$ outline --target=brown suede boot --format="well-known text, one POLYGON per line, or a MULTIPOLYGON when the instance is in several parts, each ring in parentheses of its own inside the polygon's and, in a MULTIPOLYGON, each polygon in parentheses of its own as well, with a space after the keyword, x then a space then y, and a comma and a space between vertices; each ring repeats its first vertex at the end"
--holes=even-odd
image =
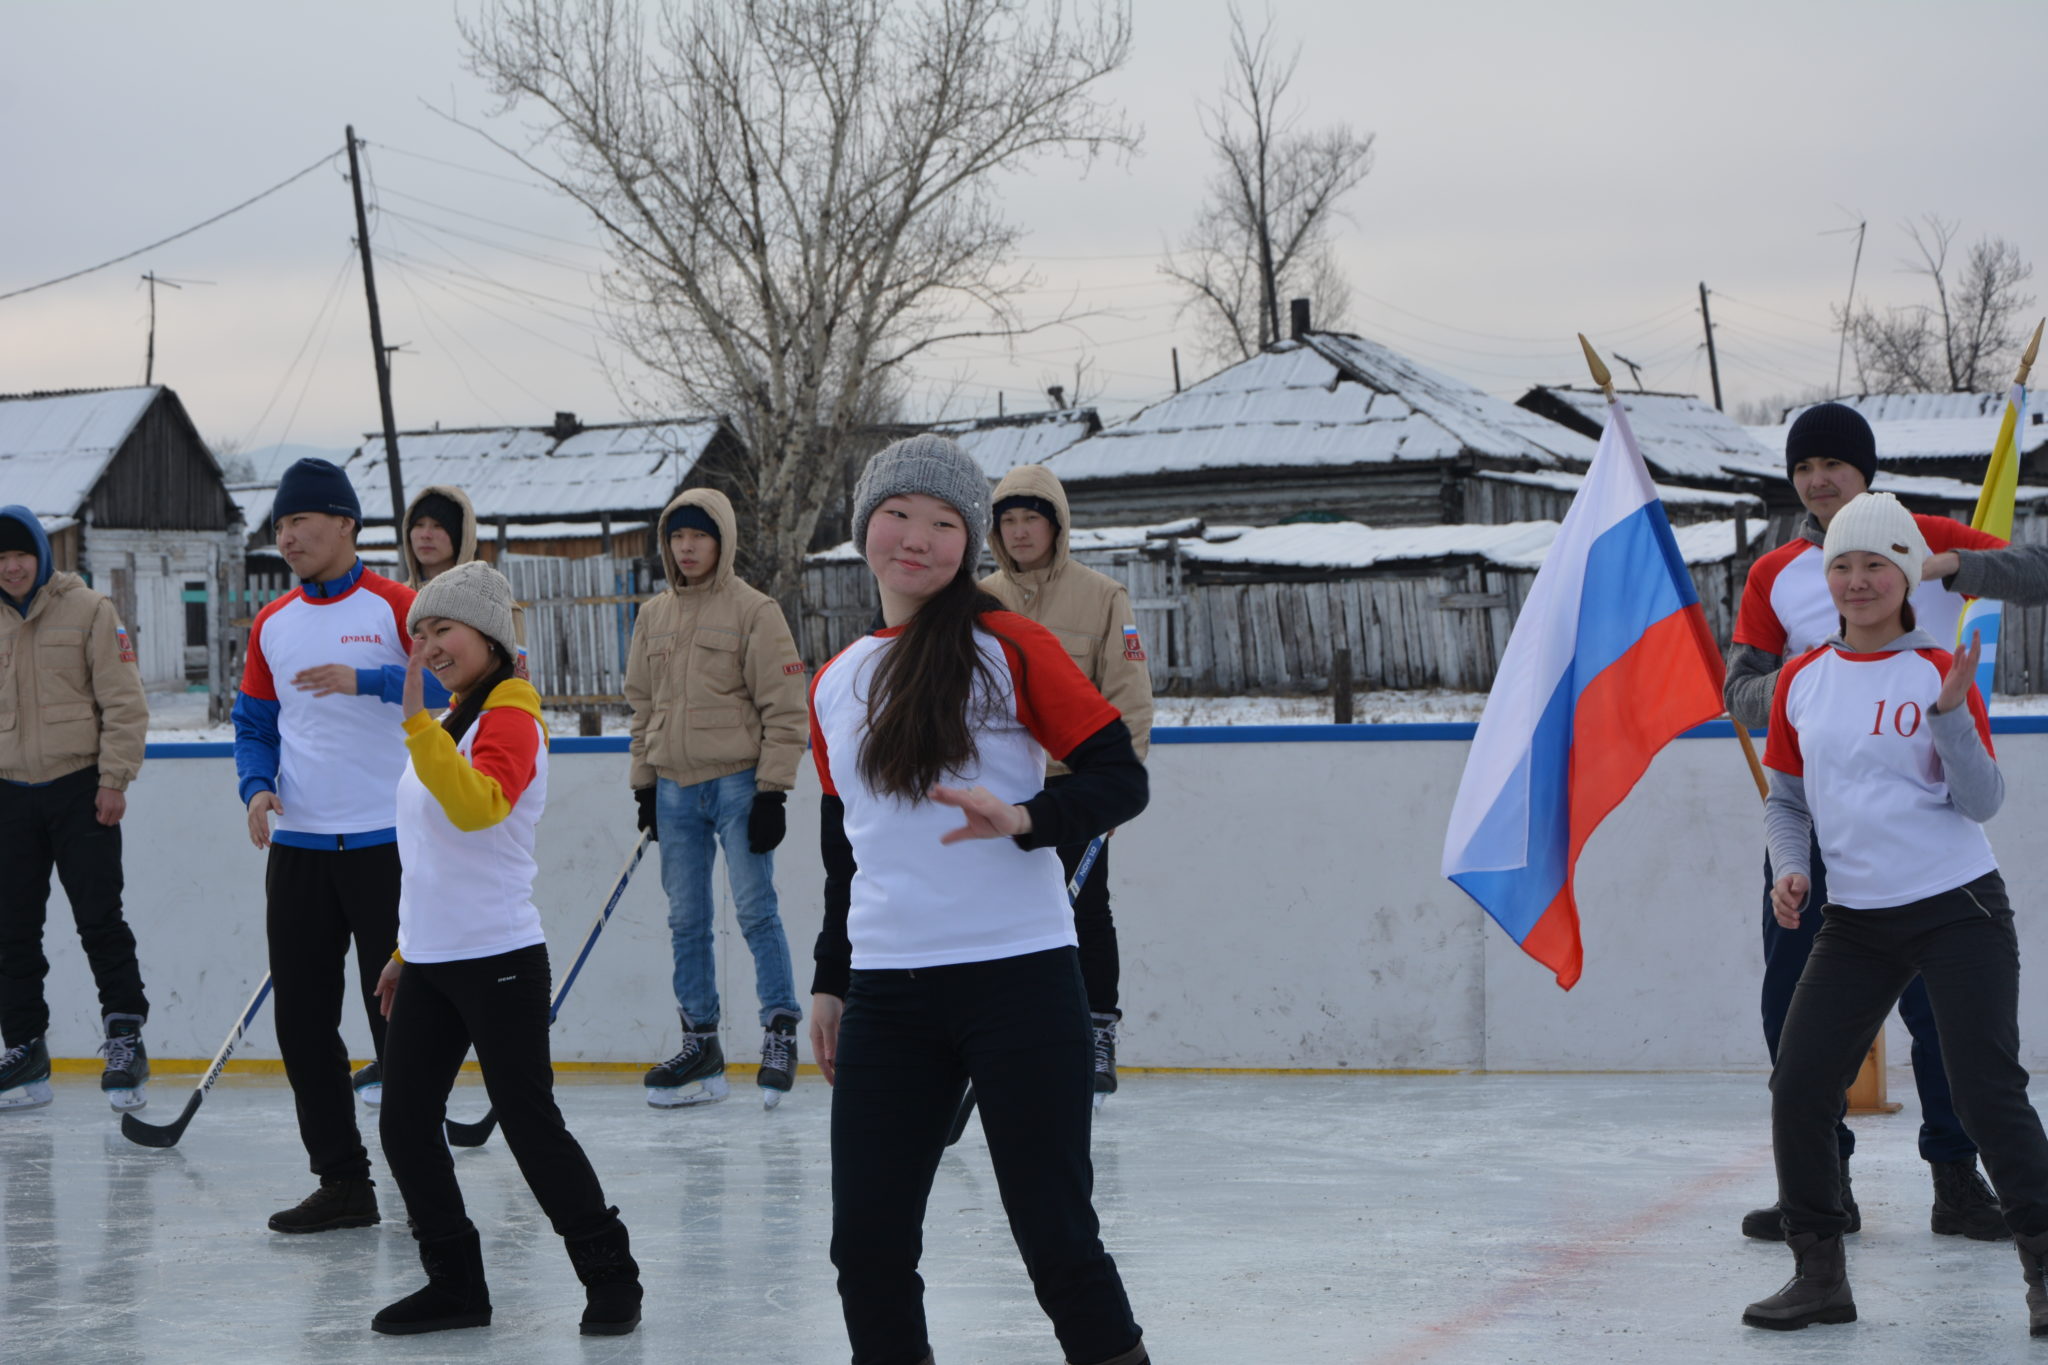
POLYGON ((1742 1317, 1746 1325, 1773 1330, 1799 1330, 1811 1324, 1834 1324, 1854 1322, 1857 1315, 1846 1273, 1842 1236, 1821 1237, 1812 1233, 1792 1233, 1786 1241, 1796 1258, 1795 1274, 1778 1293, 1749 1305, 1742 1317))

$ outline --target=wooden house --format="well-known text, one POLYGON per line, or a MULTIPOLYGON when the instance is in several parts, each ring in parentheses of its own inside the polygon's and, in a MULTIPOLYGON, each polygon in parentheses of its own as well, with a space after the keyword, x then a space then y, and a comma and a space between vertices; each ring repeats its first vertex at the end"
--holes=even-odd
POLYGON ((26 505, 36 512, 50 534, 57 567, 76 570, 114 602, 135 643, 143 679, 153 688, 210 682, 216 692, 233 681, 226 650, 226 603, 241 560, 240 512, 212 455, 174 391, 162 386, 0 395, 0 502, 26 505))

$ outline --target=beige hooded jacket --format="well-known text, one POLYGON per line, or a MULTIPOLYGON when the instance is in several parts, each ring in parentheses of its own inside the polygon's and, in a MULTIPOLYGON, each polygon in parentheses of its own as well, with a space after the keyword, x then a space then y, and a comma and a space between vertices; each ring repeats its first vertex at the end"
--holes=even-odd
POLYGON ((761 791, 790 791, 809 736, 805 669, 778 602, 735 577, 733 566, 740 548, 734 511, 724 493, 693 488, 672 499, 655 525, 660 554, 670 588, 641 606, 632 637, 624 691, 632 708, 630 785, 637 789, 652 785, 658 776, 688 786, 752 768, 761 791), (720 558, 709 583, 689 587, 675 562, 663 529, 678 507, 701 507, 720 529, 720 558))
POLYGON ((410 531, 421 502, 430 495, 438 494, 450 500, 460 508, 463 516, 463 525, 455 546, 454 564, 468 563, 477 557, 477 522, 472 504, 460 487, 450 485, 433 485, 422 489, 411 499, 406 509, 399 544, 405 584, 416 591, 423 586, 426 580, 411 544, 410 531))
POLYGON ((25 615, 0 603, 0 780, 40 785, 97 764, 100 786, 122 792, 136 776, 143 761, 148 720, 146 697, 133 651, 111 602, 70 572, 56 572, 36 591, 25 615))
MULTIPOLYGON (((1050 563, 1040 570, 1023 571, 1004 545, 999 518, 989 531, 989 542, 999 569, 980 585, 1010 609, 1054 631, 1087 678, 1120 711, 1141 760, 1147 755, 1154 707, 1149 670, 1126 588, 1114 579, 1071 559, 1068 503, 1058 478, 1043 465, 1024 465, 1010 470, 997 486, 991 505, 1013 496, 1037 497, 1057 510, 1059 524, 1050 563)), ((1048 775, 1061 775, 1067 769, 1056 761, 1049 764, 1048 775)))

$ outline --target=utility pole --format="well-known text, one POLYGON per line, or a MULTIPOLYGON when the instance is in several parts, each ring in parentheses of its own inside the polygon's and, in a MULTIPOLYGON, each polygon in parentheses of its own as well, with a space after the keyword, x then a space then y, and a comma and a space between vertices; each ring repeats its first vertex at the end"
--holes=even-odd
MULTIPOLYGON (((1860 268, 1860 258, 1867 229, 1867 220, 1859 221, 1855 229, 1857 240, 1849 288, 1842 315, 1841 339, 1838 348, 1838 361, 1835 391, 1837 398, 1841 395, 1847 341, 1850 330, 1855 285, 1860 268)), ((1848 229, 1837 229, 1838 233, 1848 229)))
POLYGON ((1715 407, 1718 411, 1723 410, 1723 401, 1712 325, 1708 307, 1708 287, 1701 281, 1699 288, 1701 306, 1715 407))
POLYGON ((345 128, 359 245, 362 264, 388 466, 388 478, 394 528, 401 537, 405 503, 390 383, 389 350, 384 344, 358 155, 358 143, 351 124, 345 128))
POLYGON ((156 287, 159 283, 178 290, 183 287, 172 281, 158 277, 151 271, 140 277, 149 284, 149 317, 144 386, 153 385, 154 334, 156 323, 156 287))

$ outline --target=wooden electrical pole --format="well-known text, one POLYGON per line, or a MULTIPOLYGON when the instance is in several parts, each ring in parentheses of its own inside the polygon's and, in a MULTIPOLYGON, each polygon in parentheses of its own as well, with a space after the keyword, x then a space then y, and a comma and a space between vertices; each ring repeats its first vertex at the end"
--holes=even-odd
POLYGON ((367 302, 371 337, 388 465, 388 477, 394 527, 401 536, 405 502, 390 382, 389 352, 384 344, 358 155, 358 143, 351 124, 345 129, 359 245, 367 302))
POLYGON ((1708 289, 1702 281, 1699 286, 1701 307, 1714 401, 1717 411, 1724 409, 1713 330, 1708 307, 1708 289))

